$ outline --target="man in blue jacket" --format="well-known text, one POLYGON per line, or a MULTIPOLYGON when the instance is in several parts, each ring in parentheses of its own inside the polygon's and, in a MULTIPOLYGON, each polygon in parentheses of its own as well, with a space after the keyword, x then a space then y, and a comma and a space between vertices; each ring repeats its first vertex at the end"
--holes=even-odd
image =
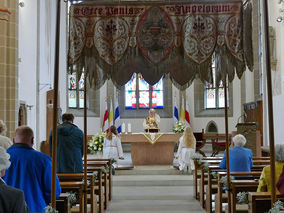
MULTIPOLYGON (((51 169, 52 165, 50 157, 43 153, 37 151, 32 148, 34 142, 34 138, 33 131, 30 127, 26 126, 22 126, 17 128, 15 134, 15 138, 13 139, 14 145, 11 146, 7 151, 10 155, 11 166, 6 170, 6 173, 3 179, 9 185, 24 191, 24 195, 31 212, 45 212, 45 207, 50 203, 51 193, 51 169)), ((56 198, 61 194, 61 189, 58 177, 56 179, 56 198)))
MULTIPOLYGON (((243 135, 239 134, 235 136, 232 138, 234 148, 230 148, 229 151, 230 168, 230 172, 250 172, 253 165, 252 156, 252 152, 250 149, 244 148, 244 147, 246 143, 246 139, 243 135)), ((226 169, 226 152, 225 150, 224 156, 219 166, 222 169, 226 169)))
MULTIPOLYGON (((62 119, 63 123, 57 126, 57 132, 57 173, 79 173, 83 172, 83 164, 82 160, 83 154, 83 133, 77 126, 73 124, 74 118, 73 114, 67 112, 62 115, 62 119)), ((52 132, 49 139, 50 153, 52 149, 52 132)))

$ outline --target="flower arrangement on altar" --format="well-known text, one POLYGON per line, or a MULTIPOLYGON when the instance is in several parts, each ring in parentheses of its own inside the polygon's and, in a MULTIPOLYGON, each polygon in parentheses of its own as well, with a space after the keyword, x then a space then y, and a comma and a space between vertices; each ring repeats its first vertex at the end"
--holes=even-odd
POLYGON ((185 128, 185 123, 181 121, 177 121, 179 122, 176 122, 173 128, 173 132, 176 133, 183 133, 185 128))
POLYGON ((98 152, 102 152, 103 150, 103 146, 105 135, 105 133, 104 132, 100 132, 98 133, 93 136, 92 135, 92 139, 88 141, 88 149, 90 150, 91 154, 97 153, 98 152))

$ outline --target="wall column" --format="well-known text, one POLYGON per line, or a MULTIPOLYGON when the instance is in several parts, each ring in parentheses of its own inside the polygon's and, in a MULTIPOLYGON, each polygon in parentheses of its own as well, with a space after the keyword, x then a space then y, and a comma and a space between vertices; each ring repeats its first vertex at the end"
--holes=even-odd
POLYGON ((0 119, 4 120, 7 126, 8 130, 6 135, 9 137, 13 137, 14 131, 17 126, 18 118, 18 57, 18 0, 2 0, 0 3, 0 68, 0 119))

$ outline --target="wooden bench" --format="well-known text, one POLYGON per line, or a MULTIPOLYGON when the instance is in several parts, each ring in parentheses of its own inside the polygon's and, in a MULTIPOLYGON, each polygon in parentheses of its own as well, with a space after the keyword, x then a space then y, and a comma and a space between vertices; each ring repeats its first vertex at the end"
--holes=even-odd
MULTIPOLYGON (((232 181, 231 187, 232 185, 231 192, 231 201, 232 199, 231 211, 232 213, 236 213, 238 209, 238 211, 246 211, 247 213, 248 207, 246 204, 237 204, 237 194, 240 192, 254 192, 257 190, 258 184, 258 180, 254 179, 256 180, 232 180, 231 183, 232 181)), ((227 205, 226 209, 228 207, 227 205)))
MULTIPOLYGON (((249 213, 264 213, 270 210, 271 208, 271 193, 269 192, 249 192, 248 196, 249 204, 249 213)), ((277 194, 276 196, 276 200, 281 200, 283 203, 284 199, 284 195, 281 195, 277 194)))
MULTIPOLYGON (((223 193, 223 189, 224 185, 220 180, 227 175, 227 172, 218 172, 218 184, 217 195, 215 201, 215 213, 222 213, 223 211, 223 202, 226 202, 227 200, 227 192, 225 193, 223 193)), ((259 179, 261 172, 259 171, 255 172, 231 172, 230 175, 239 180, 250 180, 259 179)))
POLYGON ((59 213, 71 213, 71 209, 70 202, 69 202, 67 193, 61 193, 59 197, 56 200, 56 209, 58 212, 59 213))
MULTIPOLYGON (((90 183, 90 184, 87 188, 87 190, 88 200, 91 206, 91 212, 93 213, 97 213, 98 211, 97 204, 97 200, 95 194, 95 176, 93 173, 89 173, 88 175, 87 173, 87 178, 90 183)), ((84 175, 83 173, 59 173, 58 176, 59 180, 64 182, 83 181, 84 175)), ((103 188, 98 185, 99 186, 96 186, 97 189, 101 188, 103 188)), ((98 176, 100 176, 99 174, 98 176)), ((102 200, 101 201, 102 203, 102 200)), ((100 204, 99 205, 100 207, 100 204)), ((101 213, 101 210, 100 211, 101 213)))
POLYGON ((69 191, 76 192, 78 195, 78 201, 79 207, 72 207, 72 212, 84 212, 84 198, 83 194, 84 184, 82 181, 76 181, 72 182, 60 182, 60 187, 61 185, 62 192, 71 192, 69 191))
POLYGON ((100 165, 96 162, 107 162, 107 166, 106 169, 108 169, 107 180, 108 178, 109 190, 109 200, 112 200, 112 183, 113 185, 112 180, 112 168, 111 159, 87 159, 87 163, 89 166, 96 165, 96 166, 100 165), (95 162, 97 163, 94 163, 95 162))

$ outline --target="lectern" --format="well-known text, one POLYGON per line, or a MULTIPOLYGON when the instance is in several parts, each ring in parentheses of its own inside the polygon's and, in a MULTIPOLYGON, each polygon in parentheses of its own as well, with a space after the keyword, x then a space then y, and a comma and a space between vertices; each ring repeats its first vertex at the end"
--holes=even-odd
POLYGON ((237 133, 240 134, 244 135, 247 140, 245 147, 251 149, 253 153, 253 156, 260 157, 261 157, 261 144, 260 133, 257 129, 257 123, 255 122, 248 122, 244 123, 238 123, 237 126, 237 133))

